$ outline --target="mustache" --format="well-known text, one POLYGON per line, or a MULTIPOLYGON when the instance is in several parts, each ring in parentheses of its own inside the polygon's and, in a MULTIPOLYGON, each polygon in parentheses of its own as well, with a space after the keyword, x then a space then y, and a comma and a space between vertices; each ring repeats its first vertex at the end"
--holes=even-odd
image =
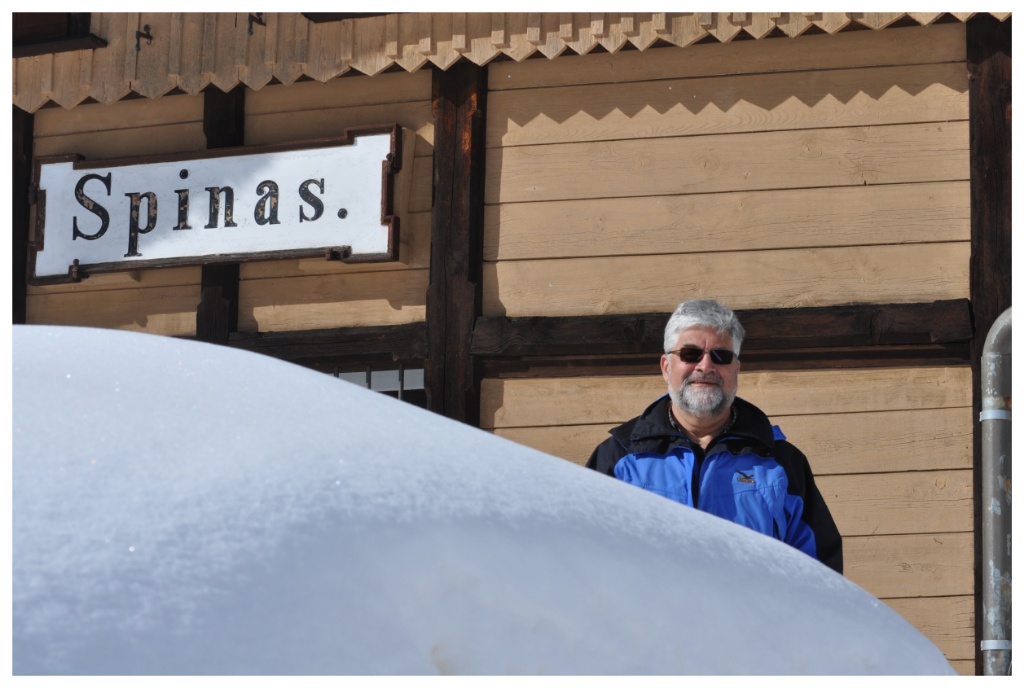
POLYGON ((694 372, 683 381, 683 386, 689 385, 695 382, 704 382, 708 381, 713 382, 720 386, 722 385, 723 381, 721 377, 717 373, 711 372, 706 373, 694 372))

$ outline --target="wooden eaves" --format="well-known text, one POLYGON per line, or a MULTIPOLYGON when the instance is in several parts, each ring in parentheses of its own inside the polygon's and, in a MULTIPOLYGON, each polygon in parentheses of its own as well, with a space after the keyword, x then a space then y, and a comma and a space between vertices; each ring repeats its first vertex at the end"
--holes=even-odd
MULTIPOLYGON (((534 56, 555 59, 563 55, 630 49, 641 50, 668 45, 683 47, 699 42, 793 37, 808 33, 829 33, 968 20, 977 13, 906 12, 519 13, 462 12, 398 13, 331 20, 303 13, 155 13, 91 12, 89 33, 107 43, 103 47, 21 57, 13 60, 13 104, 29 114, 50 102, 69 108, 86 101, 110 103, 132 95, 154 98, 173 92, 197 94, 212 84, 226 93, 242 84, 255 91, 272 82, 287 84, 303 78, 324 82, 347 73, 375 74, 395 70, 414 72, 428 65, 445 71, 460 61, 482 66, 498 58, 521 61, 534 56)), ((989 13, 1001 22, 1011 14, 989 13)))

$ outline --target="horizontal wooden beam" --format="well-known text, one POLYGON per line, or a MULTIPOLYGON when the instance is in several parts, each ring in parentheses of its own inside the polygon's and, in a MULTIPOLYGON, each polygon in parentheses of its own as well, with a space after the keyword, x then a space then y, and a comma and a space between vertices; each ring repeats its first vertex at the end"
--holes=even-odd
MULTIPOLYGON (((970 360, 968 343, 942 345, 924 345, 893 347, 884 346, 823 349, 797 349, 786 351, 745 351, 742 357, 742 371, 865 368, 875 368, 964 365, 970 360)), ((660 375, 660 351, 642 354, 586 356, 481 358, 481 374, 483 378, 513 378, 642 375, 660 375)))
POLYGON ((251 333, 245 332, 232 333, 228 342, 231 347, 261 353, 292 362, 302 362, 314 359, 361 359, 378 358, 387 354, 394 361, 426 358, 427 348, 426 324, 421 322, 389 326, 360 327, 284 332, 251 333))
POLYGON ((789 309, 764 309, 738 312, 740 319, 747 331, 744 348, 751 350, 890 345, 937 345, 969 342, 974 335, 970 303, 966 298, 911 304, 877 304, 789 309))
POLYGON ((358 12, 354 13, 338 12, 303 12, 301 15, 313 23, 323 23, 370 17, 376 17, 385 16, 389 14, 398 14, 400 13, 378 12, 358 12))
MULTIPOLYGON (((791 352, 796 349, 844 349, 863 347, 891 347, 924 346, 943 351, 972 340, 973 329, 969 302, 965 298, 927 303, 850 305, 844 306, 747 310, 736 312, 748 333, 743 346, 744 360, 756 353, 763 357, 768 352, 791 352)), ((470 350, 471 354, 484 357, 565 356, 600 356, 662 353, 664 328, 668 313, 627 315, 507 318, 503 317, 482 317, 477 319, 470 350)))
POLYGON ((104 48, 109 44, 106 40, 92 34, 85 35, 27 44, 13 46, 12 56, 14 59, 84 50, 94 50, 104 48))
MULTIPOLYGON (((747 331, 742 358, 745 370, 820 367, 829 368, 959 364, 969 361, 969 348, 973 332, 969 302, 963 299, 914 304, 869 305, 737 311, 747 331)), ((484 377, 601 374, 657 374, 666 314, 571 317, 477 318, 470 353, 481 357, 484 377)), ((428 347, 426 323, 411 323, 402 325, 262 333, 232 332, 228 345, 295 362, 335 359, 360 360, 387 358, 394 361, 426 358, 428 347)))

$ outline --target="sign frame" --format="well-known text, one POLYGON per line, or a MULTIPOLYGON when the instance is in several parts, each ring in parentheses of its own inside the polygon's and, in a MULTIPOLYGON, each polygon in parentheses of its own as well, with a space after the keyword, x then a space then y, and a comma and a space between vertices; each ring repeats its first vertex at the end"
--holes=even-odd
POLYGON ((33 174, 30 190, 30 202, 35 208, 35 234, 29 245, 27 283, 33 285, 60 284, 78 282, 92 274, 139 271, 143 269, 316 257, 348 263, 384 262, 399 260, 400 217, 408 198, 409 173, 403 175, 402 185, 397 182, 403 167, 403 156, 412 160, 413 136, 397 124, 348 127, 340 135, 279 143, 220 148, 194 152, 89 160, 78 154, 34 157, 33 174), (71 162, 75 172, 158 163, 181 163, 231 158, 244 162, 247 157, 268 153, 290 152, 352 146, 360 136, 387 134, 390 138, 390 150, 381 166, 380 226, 387 229, 387 249, 377 253, 353 253, 349 245, 324 245, 308 248, 256 251, 222 252, 164 258, 85 263, 76 259, 68 266, 67 274, 36 276, 37 255, 44 250, 46 238, 46 190, 40 188, 43 166, 52 163, 71 162))

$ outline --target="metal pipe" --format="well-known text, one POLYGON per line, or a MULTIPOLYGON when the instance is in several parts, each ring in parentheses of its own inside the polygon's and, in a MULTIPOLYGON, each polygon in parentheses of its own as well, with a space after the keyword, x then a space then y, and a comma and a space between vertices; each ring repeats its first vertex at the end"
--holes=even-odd
POLYGON ((1011 675, 1012 600, 1011 524, 1011 338, 1012 322, 1011 309, 1007 309, 994 322, 986 339, 981 359, 982 407, 980 415, 982 434, 982 638, 979 643, 982 655, 984 675, 1011 675))

